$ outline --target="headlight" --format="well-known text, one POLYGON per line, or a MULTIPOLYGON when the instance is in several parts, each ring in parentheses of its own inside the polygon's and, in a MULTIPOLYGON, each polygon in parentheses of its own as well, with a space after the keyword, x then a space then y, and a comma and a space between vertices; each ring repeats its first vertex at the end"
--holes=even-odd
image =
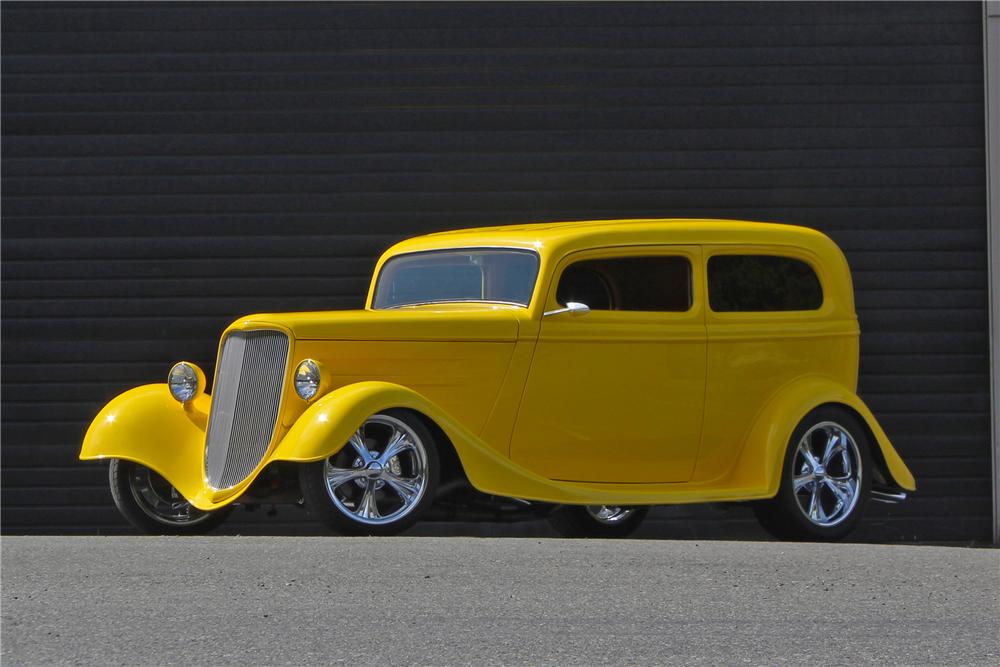
POLYGON ((174 399, 182 403, 188 402, 195 398, 203 392, 205 387, 205 377, 203 371, 197 366, 188 362, 179 362, 172 367, 168 375, 168 384, 170 392, 174 399))
POLYGON ((294 381, 296 393, 304 400, 308 401, 315 397, 319 390, 321 382, 321 374, 319 364, 315 361, 311 359, 305 359, 297 366, 294 377, 294 381))

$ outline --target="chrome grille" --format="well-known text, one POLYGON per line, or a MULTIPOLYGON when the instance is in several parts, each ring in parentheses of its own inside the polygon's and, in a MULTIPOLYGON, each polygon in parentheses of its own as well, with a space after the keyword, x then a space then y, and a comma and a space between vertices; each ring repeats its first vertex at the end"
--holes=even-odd
POLYGON ((283 388, 289 348, 288 338, 283 332, 271 330, 234 331, 225 338, 218 364, 207 434, 205 467, 209 484, 216 489, 230 488, 247 478, 263 458, 274 434, 283 388))

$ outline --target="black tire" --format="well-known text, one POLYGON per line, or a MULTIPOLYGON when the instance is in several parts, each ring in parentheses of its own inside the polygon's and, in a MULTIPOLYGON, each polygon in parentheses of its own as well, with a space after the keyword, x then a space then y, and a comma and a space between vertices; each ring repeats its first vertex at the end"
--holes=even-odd
POLYGON ((437 445, 432 434, 420 417, 407 410, 386 410, 368 418, 348 444, 334 455, 324 460, 302 465, 300 469, 300 484, 308 511, 337 533, 345 535, 394 535, 412 526, 433 502, 440 475, 440 462, 437 445), (398 433, 403 434, 411 446, 388 458, 382 458, 389 443, 398 433), (361 460, 362 454, 357 443, 358 434, 362 434, 369 459, 367 463, 361 460), (403 490, 419 487, 419 492, 407 503, 403 490), (328 472, 341 474, 328 484, 328 472))
POLYGON ((837 406, 824 406, 811 411, 794 430, 786 448, 778 494, 771 500, 754 503, 755 514, 764 529, 779 539, 813 541, 837 541, 848 535, 863 515, 871 489, 873 469, 870 438, 867 430, 853 414, 837 406), (824 449, 838 429, 847 436, 843 454, 836 454, 825 461, 820 449, 824 449), (819 474, 799 451, 799 445, 809 433, 807 448, 819 455, 814 457, 819 474), (834 485, 843 494, 851 488, 850 480, 856 469, 857 477, 851 503, 843 503, 843 495, 835 495, 834 485), (850 465, 848 469, 843 460, 845 455, 850 465), (814 502, 818 503, 816 511, 812 511, 814 502), (798 476, 800 489, 795 488, 798 476), (814 495, 813 491, 817 486, 820 490, 814 495))
POLYGON ((114 459, 110 461, 109 474, 110 489, 115 505, 126 520, 138 530, 151 535, 200 535, 209 532, 225 521, 233 507, 226 507, 210 512, 206 512, 193 507, 159 474, 140 464, 124 460, 114 459), (173 504, 173 508, 166 510, 167 504, 173 504))
POLYGON ((561 536, 571 538, 592 538, 623 539, 629 537, 641 524, 648 512, 648 507, 632 507, 610 508, 628 512, 627 516, 611 521, 598 519, 596 510, 606 506, 578 506, 564 505, 556 508, 547 517, 550 524, 561 536))

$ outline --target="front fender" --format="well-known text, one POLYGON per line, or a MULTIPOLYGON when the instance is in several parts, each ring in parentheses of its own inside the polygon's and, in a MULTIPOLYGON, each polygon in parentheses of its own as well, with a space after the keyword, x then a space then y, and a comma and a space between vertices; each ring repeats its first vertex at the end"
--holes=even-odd
POLYGON ((449 438, 472 485, 485 493, 559 502, 587 502, 583 492, 538 476, 503 457, 427 398, 403 386, 382 382, 362 382, 337 389, 319 399, 305 411, 249 477, 234 488, 217 491, 207 484, 204 472, 204 448, 211 397, 204 395, 184 406, 173 399, 165 384, 144 385, 119 395, 106 405, 93 421, 84 439, 80 455, 81 460, 123 459, 141 464, 159 473, 196 507, 205 510, 217 509, 232 502, 242 494, 266 465, 274 461, 305 462, 321 460, 339 451, 363 422, 371 415, 392 408, 406 408, 420 412, 435 422, 449 438))
POLYGON ((322 397, 302 414, 275 450, 271 460, 302 462, 322 460, 336 453, 346 445, 350 437, 370 415, 392 408, 402 408, 417 411, 432 420, 447 435, 459 458, 469 482, 480 491, 504 496, 564 502, 587 502, 588 495, 530 472, 501 455, 424 396, 404 386, 386 382, 366 381, 339 388, 322 397))
POLYGON ((905 491, 915 491, 916 485, 914 477, 894 448, 871 411, 855 393, 832 380, 822 376, 808 376, 794 381, 780 390, 768 403, 757 418, 744 447, 733 475, 736 485, 759 486, 762 480, 769 496, 774 496, 778 491, 786 447, 794 429, 809 412, 823 404, 840 404, 852 409, 869 428, 882 455, 890 481, 905 491))
POLYGON ((210 510, 225 504, 214 502, 212 490, 207 487, 204 477, 204 445, 211 399, 204 394, 184 406, 173 399, 166 384, 149 384, 127 391, 111 400, 94 419, 85 436, 79 458, 83 460, 124 459, 144 465, 160 474, 186 498, 201 509, 210 510))

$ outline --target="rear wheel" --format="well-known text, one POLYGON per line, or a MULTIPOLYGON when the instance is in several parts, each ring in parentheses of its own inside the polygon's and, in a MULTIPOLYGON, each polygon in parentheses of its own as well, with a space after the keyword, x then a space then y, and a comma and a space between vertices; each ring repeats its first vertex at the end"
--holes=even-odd
POLYGON ((829 406, 816 409, 804 418, 791 436, 785 456, 779 490, 776 498, 756 504, 755 511, 760 522, 767 531, 782 539, 831 540, 841 539, 851 531, 862 515, 871 488, 872 470, 871 446, 867 432, 855 416, 841 408, 829 406))
POLYGON ((204 511, 196 508, 159 474, 143 465, 125 460, 114 459, 110 462, 109 475, 110 489, 116 506, 122 515, 135 527, 144 533, 157 535, 197 535, 206 533, 220 525, 230 513, 231 506, 213 511, 204 511))
POLYGON ((625 538, 631 535, 639 526, 648 512, 648 507, 602 506, 567 506, 557 507, 548 517, 550 525, 562 536, 573 538, 625 538))
POLYGON ((300 470, 301 487, 309 510, 336 532, 354 535, 389 535, 398 533, 415 523, 433 501, 440 469, 436 445, 430 432, 420 419, 408 411, 389 410, 369 417, 339 452, 324 460, 302 466, 300 470))

